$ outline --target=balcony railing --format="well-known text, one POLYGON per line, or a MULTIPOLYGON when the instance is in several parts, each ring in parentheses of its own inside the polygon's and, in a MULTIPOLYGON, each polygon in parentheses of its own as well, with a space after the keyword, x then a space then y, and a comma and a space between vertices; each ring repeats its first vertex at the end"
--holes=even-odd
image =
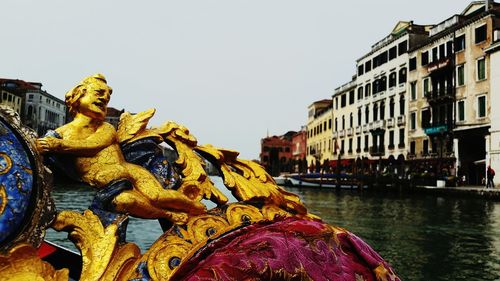
POLYGON ((341 138, 345 137, 345 130, 342 130, 338 132, 339 137, 341 138))
POLYGON ((361 134, 362 128, 361 126, 357 126, 355 129, 355 133, 357 134, 361 134))
POLYGON ((338 133, 339 132, 335 131, 334 130, 332 138, 333 137, 334 138, 338 138, 338 133))
POLYGON ((366 124, 362 126, 362 129, 363 133, 367 133, 369 130, 369 126, 366 124))
POLYGON ((389 118, 387 121, 387 127, 389 128, 394 127, 395 122, 394 118, 389 118))
POLYGON ((426 92, 424 95, 429 102, 448 102, 454 100, 454 88, 452 87, 447 87, 442 89, 426 92))
POLYGON ((380 129, 385 129, 385 120, 380 120, 373 122, 373 128, 371 129, 375 130, 380 129))
POLYGON ((401 115, 397 117, 397 124, 398 126, 405 125, 405 121, 406 121, 405 115, 401 115))
POLYGON ((374 146, 370 147, 370 155, 375 156, 383 156, 385 153, 385 148, 382 146, 374 146))
POLYGON ((354 132, 353 128, 350 128, 346 130, 347 135, 348 137, 353 135, 353 130, 354 132))

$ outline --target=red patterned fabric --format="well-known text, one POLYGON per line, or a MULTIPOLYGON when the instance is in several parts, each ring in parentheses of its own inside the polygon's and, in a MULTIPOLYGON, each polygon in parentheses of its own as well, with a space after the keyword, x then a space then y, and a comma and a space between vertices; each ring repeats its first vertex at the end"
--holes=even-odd
POLYGON ((359 238, 349 232, 340 232, 336 235, 325 223, 289 218, 271 222, 267 222, 249 226, 233 231, 210 243, 202 249, 188 262, 179 268, 172 280, 305 280, 344 280, 348 281, 377 280, 374 270, 379 267, 383 269, 385 280, 399 280, 394 274, 390 267, 375 251, 359 238))

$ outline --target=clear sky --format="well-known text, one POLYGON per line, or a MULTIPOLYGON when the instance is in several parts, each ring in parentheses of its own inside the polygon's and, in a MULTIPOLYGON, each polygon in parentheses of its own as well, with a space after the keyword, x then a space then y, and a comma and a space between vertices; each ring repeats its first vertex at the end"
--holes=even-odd
POLYGON ((173 120, 188 127, 202 145, 207 143, 240 151, 243 159, 257 159, 260 151, 260 139, 268 135, 280 135, 289 130, 299 130, 306 122, 308 105, 317 100, 330 98, 335 88, 349 81, 355 72, 355 60, 369 51, 372 45, 389 34, 399 20, 412 20, 417 24, 434 24, 462 11, 471 2, 463 0, 422 0, 418 1, 398 0, 375 1, 293 0, 181 0, 115 1, 91 0, 79 1, 57 0, 2 0, 0 21, 0 77, 13 78, 43 83, 43 89, 62 100, 67 91, 84 77, 98 72, 103 73, 114 90, 110 106, 137 112, 153 107, 158 111, 150 123, 156 126, 167 120, 173 120))

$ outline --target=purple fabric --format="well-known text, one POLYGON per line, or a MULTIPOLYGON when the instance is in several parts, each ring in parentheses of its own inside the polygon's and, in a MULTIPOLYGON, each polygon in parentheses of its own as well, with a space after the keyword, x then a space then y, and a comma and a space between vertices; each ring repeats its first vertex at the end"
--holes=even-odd
MULTIPOLYGON (((348 281, 371 280, 377 280, 373 270, 381 265, 392 274, 392 269, 381 257, 359 238, 347 232, 336 234, 324 223, 290 218, 271 222, 266 222, 253 225, 233 231, 214 241, 200 251, 188 262, 179 268, 171 280, 280 280, 294 276, 298 278, 303 277, 315 280, 344 280, 348 281)), ((386 280, 391 280, 389 275, 386 280)))

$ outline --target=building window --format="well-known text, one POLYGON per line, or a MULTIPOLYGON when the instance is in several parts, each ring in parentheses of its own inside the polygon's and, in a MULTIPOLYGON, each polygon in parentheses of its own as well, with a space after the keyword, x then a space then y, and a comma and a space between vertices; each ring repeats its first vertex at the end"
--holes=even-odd
POLYGON ((394 106, 395 108, 394 98, 391 98, 389 104, 389 117, 392 118, 394 117, 394 106))
POLYGON ((365 97, 367 97, 371 95, 371 84, 369 83, 365 85, 365 97))
POLYGON ((415 141, 411 141, 410 144, 410 153, 411 155, 415 155, 416 151, 416 143, 415 141))
POLYGON ((416 88, 416 84, 417 82, 415 81, 410 83, 410 97, 412 101, 416 100, 417 98, 416 88))
POLYGON ((334 130, 337 131, 338 131, 338 122, 337 118, 335 118, 334 123, 334 130))
POLYGON ((482 42, 486 40, 487 36, 487 28, 486 24, 485 24, 481 26, 476 28, 475 31, 475 43, 477 44, 482 42))
POLYGON ((342 94, 341 97, 341 103, 340 107, 342 108, 346 106, 346 94, 342 94))
POLYGON ((357 147, 356 151, 357 153, 361 152, 361 138, 359 135, 357 138, 357 147))
POLYGON ((357 91, 358 91, 358 95, 357 96, 358 100, 364 99, 363 98, 363 87, 361 87, 363 86, 359 87, 357 91))
POLYGON ((28 96, 28 100, 33 100, 34 96, 35 95, 31 94, 28 96))
POLYGON ((438 61, 438 48, 437 46, 433 48, 432 51, 432 62, 434 62, 438 61))
POLYGON ((365 152, 368 151, 369 143, 369 135, 365 135, 364 140, 365 138, 364 143, 364 150, 365 152))
POLYGON ((353 140, 351 137, 349 140, 349 148, 348 153, 352 153, 353 151, 352 152, 353 144, 353 140))
POLYGON ((380 119, 383 120, 385 119, 385 103, 383 100, 380 105, 380 119))
POLYGON ((465 121, 465 101, 463 100, 459 101, 458 100, 457 107, 457 122, 458 120, 460 122, 465 121))
POLYGON ((353 90, 349 92, 349 104, 354 104, 355 100, 355 91, 353 90))
POLYGON ((405 113, 405 99, 403 94, 402 96, 401 94, 399 103, 400 109, 400 115, 404 115, 405 113))
POLYGON ((424 66, 428 64, 429 62, 429 58, 428 51, 424 51, 426 52, 422 52, 421 55, 421 65, 424 66))
POLYGON ((395 46, 389 49, 389 60, 395 59, 397 56, 397 46, 395 46))
POLYGON ((393 149, 394 147, 394 131, 392 130, 390 131, 389 132, 389 149, 393 149))
POLYGON ((370 106, 366 105, 365 110, 365 124, 368 124, 369 122, 369 107, 370 106))
POLYGON ((401 55, 407 52, 408 46, 408 44, 406 40, 398 44, 398 55, 401 55))
POLYGON ((439 48, 439 58, 442 59, 446 57, 446 52, 445 43, 444 43, 440 45, 439 48))
POLYGON ((405 141, 405 132, 404 128, 401 128, 399 131, 399 148, 404 148, 405 146, 404 139, 405 141))
POLYGON ((358 76, 363 75, 364 73, 364 68, 363 64, 362 64, 358 66, 358 76))
POLYGON ((371 64, 371 60, 370 60, 366 62, 365 63, 365 73, 371 70, 372 65, 371 64))
POLYGON ((477 60, 477 79, 478 81, 486 79, 486 70, 485 63, 485 59, 484 57, 477 60))
POLYGON ((378 107, 377 103, 374 103, 373 108, 373 121, 377 121, 378 119, 378 107))
POLYGON ((350 125, 349 123, 350 126, 348 127, 353 128, 353 123, 354 125, 353 120, 353 113, 351 113, 350 116, 350 125))
POLYGON ((464 64, 457 66, 457 86, 463 86, 465 83, 465 79, 464 64))
POLYGON ((410 130, 415 130, 416 128, 416 112, 411 112, 410 115, 410 130))
POLYGON ((396 72, 393 72, 389 74, 389 88, 395 87, 396 85, 396 72))
POLYGON ((427 96, 430 92, 430 78, 425 78, 423 81, 423 90, 422 88, 424 96, 427 96))
POLYGON ((428 108, 421 110, 421 127, 426 128, 430 127, 430 119, 431 121, 430 110, 428 108))
POLYGON ((361 126, 362 116, 362 112, 361 108, 362 107, 358 108, 358 126, 361 126))
POLYGON ((429 153, 429 140, 427 139, 426 138, 423 142, 423 155, 428 155, 429 153))
POLYGON ((477 116, 478 118, 482 118, 486 117, 486 95, 482 95, 477 98, 477 102, 478 106, 477 111, 477 116))
POLYGON ((328 121, 328 129, 330 129, 331 131, 332 127, 332 121, 330 118, 328 121))
POLYGON ((455 38, 455 52, 457 52, 461 51, 465 49, 465 34, 464 34, 455 38))
POLYGON ((399 70, 399 84, 401 84, 406 83, 407 79, 406 67, 404 67, 399 70))
POLYGON ((342 116, 342 130, 345 130, 345 116, 342 116))
POLYGON ((409 60, 409 71, 411 71, 416 70, 417 66, 417 58, 415 57, 411 58, 409 60))

